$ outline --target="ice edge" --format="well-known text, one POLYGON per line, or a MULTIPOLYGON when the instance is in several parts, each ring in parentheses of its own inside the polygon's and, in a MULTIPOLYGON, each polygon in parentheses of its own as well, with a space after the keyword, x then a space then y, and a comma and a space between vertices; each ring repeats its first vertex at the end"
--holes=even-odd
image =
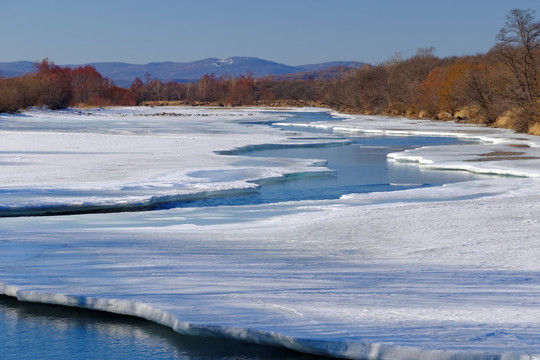
MULTIPOLYGON (((505 136, 495 133, 484 135, 479 134, 469 129, 462 132, 458 132, 450 130, 417 130, 409 128, 397 129, 391 129, 371 128, 356 124, 337 125, 333 124, 309 123, 278 122, 273 125, 285 127, 289 126, 324 129, 335 133, 356 134, 367 134, 397 136, 424 136, 447 137, 459 138, 459 139, 480 141, 486 144, 491 144, 503 146, 511 146, 511 142, 524 143, 530 146, 531 150, 536 148, 536 144, 532 143, 526 139, 520 137, 513 139, 508 137, 510 131, 506 131, 505 136)), ((447 163, 448 159, 427 159, 421 155, 417 155, 417 150, 431 147, 422 147, 420 148, 390 153, 387 156, 388 160, 398 162, 407 162, 416 163, 424 169, 443 170, 465 171, 478 174, 508 176, 523 177, 540 177, 540 173, 536 171, 531 171, 495 165, 491 162, 492 167, 476 166, 469 162, 477 160, 480 154, 471 154, 470 156, 451 163, 447 163)), ((354 116, 344 117, 349 120, 355 120, 354 116)))
POLYGON ((344 342, 295 338, 275 332, 267 332, 254 329, 230 327, 214 325, 192 324, 180 320, 170 313, 140 302, 118 299, 112 299, 49 293, 37 291, 23 291, 14 286, 0 282, 0 295, 13 297, 22 302, 48 304, 80 308, 142 318, 170 328, 179 334, 193 336, 215 337, 274 347, 282 347, 302 353, 346 359, 381 359, 453 360, 482 360, 486 359, 511 360, 540 360, 540 356, 536 355, 514 353, 510 352, 497 354, 492 353, 427 349, 413 347, 395 346, 388 344, 342 341, 344 342))

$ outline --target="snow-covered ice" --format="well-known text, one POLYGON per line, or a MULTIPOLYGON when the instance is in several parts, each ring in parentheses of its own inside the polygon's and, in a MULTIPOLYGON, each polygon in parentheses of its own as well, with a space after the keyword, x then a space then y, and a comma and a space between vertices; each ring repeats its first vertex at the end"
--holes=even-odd
POLYGON ((214 152, 257 144, 291 142, 278 131, 268 127, 239 125, 235 122, 240 120, 256 122, 262 115, 248 111, 227 112, 209 109, 182 109, 181 116, 163 116, 163 109, 139 111, 128 108, 121 112, 108 110, 89 113, 68 111, 43 113, 31 110, 22 117, 6 117, 2 133, 0 187, 0 211, 1 215, 33 213, 39 208, 43 212, 55 212, 57 207, 74 211, 91 207, 98 209, 116 207, 143 206, 224 191, 254 189, 256 185, 248 181, 264 178, 280 177, 287 173, 329 170, 322 167, 312 167, 313 160, 272 159, 247 167, 236 166, 239 157, 218 155, 214 152), (202 170, 209 170, 210 177, 201 177, 202 170))
MULTIPOLYGON (((31 301, 62 304, 140 316, 171 327, 180 333, 222 336, 346 358, 423 359, 540 358, 540 193, 540 139, 504 130, 452 123, 379 117, 347 116, 346 121, 307 124, 337 132, 406 135, 455 136, 483 141, 479 143, 427 147, 389 155, 390 161, 412 161, 423 167, 453 169, 512 176, 394 192, 343 195, 342 199, 210 208, 179 208, 167 210, 32 217, 5 217, 0 219, 0 293, 31 301)), ((48 211, 64 206, 84 208, 144 204, 160 199, 254 187, 250 180, 306 171, 324 171, 325 167, 311 167, 312 161, 296 159, 259 159, 248 164, 239 156, 216 155, 217 151, 258 144, 288 143, 288 132, 255 123, 270 119, 288 123, 280 112, 260 109, 172 108, 116 108, 110 109, 55 112, 32 110, 16 116, 1 115, 0 146, 0 210, 3 214, 48 211)), ((322 141, 311 133, 308 142, 322 141)))

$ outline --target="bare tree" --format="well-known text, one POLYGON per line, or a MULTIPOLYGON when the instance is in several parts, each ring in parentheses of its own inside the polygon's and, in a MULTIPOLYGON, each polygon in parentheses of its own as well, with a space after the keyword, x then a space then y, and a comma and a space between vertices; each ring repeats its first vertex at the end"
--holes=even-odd
POLYGON ((419 86, 427 77, 432 70, 440 65, 440 59, 434 55, 434 47, 424 48, 418 49, 415 55, 403 61, 396 60, 391 62, 387 67, 388 71, 388 82, 387 84, 389 93, 390 111, 396 114, 404 114, 411 110, 414 110, 418 103, 417 95, 419 86))
POLYGON ((535 12, 531 10, 512 9, 506 17, 505 26, 502 28, 497 36, 498 43, 494 49, 499 58, 509 69, 512 73, 515 81, 515 86, 514 95, 518 105, 528 112, 533 111, 533 113, 538 112, 539 88, 538 77, 540 54, 540 22, 535 19, 535 12))
MULTIPOLYGON (((487 124, 493 124, 496 120, 509 106, 508 101, 505 95, 506 89, 506 83, 500 75, 505 69, 501 69, 500 63, 494 62, 490 62, 489 59, 478 59, 478 62, 470 63, 465 74, 458 85, 457 85, 467 98, 479 107, 479 111, 480 119, 487 124)), ((520 122, 519 126, 515 130, 523 132, 527 130, 528 125, 527 122, 520 122)))

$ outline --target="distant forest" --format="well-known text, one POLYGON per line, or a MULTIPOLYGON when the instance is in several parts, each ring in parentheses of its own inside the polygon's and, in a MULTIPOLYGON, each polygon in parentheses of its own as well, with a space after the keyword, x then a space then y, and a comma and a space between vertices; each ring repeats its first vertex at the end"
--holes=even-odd
POLYGON ((329 107, 342 112, 378 115, 388 115, 445 120, 459 120, 513 129, 517 131, 540 135, 540 85, 538 77, 540 70, 540 24, 532 10, 513 9, 507 16, 504 25, 496 36, 497 43, 488 53, 471 56, 440 58, 434 55, 434 48, 419 49, 414 56, 403 58, 398 55, 379 65, 366 65, 358 69, 340 68, 331 79, 325 73, 308 79, 296 78, 254 78, 250 73, 236 77, 206 75, 194 83, 163 82, 148 75, 145 79, 136 78, 129 89, 117 87, 90 66, 75 68, 62 68, 46 59, 36 64, 36 71, 17 78, 0 78, 0 112, 15 112, 31 106, 45 106, 51 109, 59 109, 71 106, 159 105, 278 106, 312 106, 329 107))

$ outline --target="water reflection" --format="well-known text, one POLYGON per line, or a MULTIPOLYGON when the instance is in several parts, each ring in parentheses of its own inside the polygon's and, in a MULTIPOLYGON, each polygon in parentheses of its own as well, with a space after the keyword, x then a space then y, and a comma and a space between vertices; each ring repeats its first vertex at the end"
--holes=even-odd
POLYGON ((257 359, 263 360, 268 359, 313 360, 321 358, 289 351, 285 349, 273 348, 213 338, 183 336, 166 327, 142 319, 94 311, 51 305, 22 303, 10 297, 0 296, 0 350, 1 359, 70 359, 74 358, 97 359, 204 359, 212 360, 223 359, 236 359, 240 360, 257 359))

